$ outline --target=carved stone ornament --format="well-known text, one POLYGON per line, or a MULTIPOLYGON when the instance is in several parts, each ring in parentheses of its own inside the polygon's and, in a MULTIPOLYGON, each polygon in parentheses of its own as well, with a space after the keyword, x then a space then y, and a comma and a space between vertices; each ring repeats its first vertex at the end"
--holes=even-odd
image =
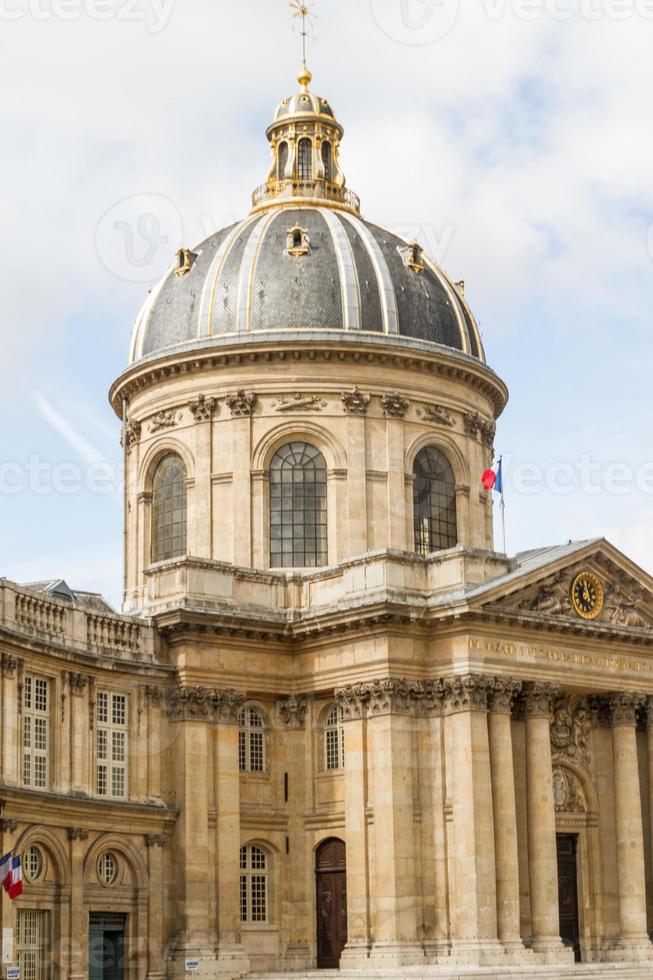
POLYGON ((545 683, 529 683, 524 685, 523 690, 525 713, 527 717, 545 717, 550 719, 554 700, 558 694, 558 688, 551 684, 545 683))
POLYGON ((245 696, 233 690, 222 691, 200 687, 190 688, 175 687, 164 692, 164 700, 171 719, 175 721, 236 721, 240 710, 245 702, 245 696))
POLYGON ((343 689, 337 690, 335 692, 336 701, 342 710, 343 720, 352 720, 364 717, 370 693, 368 685, 362 684, 351 685, 343 689))
POLYGON ((475 412, 464 416, 464 423, 466 433, 473 438, 479 437, 482 443, 489 448, 493 447, 496 430, 496 424, 492 421, 483 418, 480 414, 475 412))
POLYGON ((553 795, 556 812, 585 813, 587 809, 584 793, 576 776, 569 769, 558 767, 553 770, 553 795))
POLYGON ((145 837, 145 843, 147 848, 163 848, 166 840, 165 835, 161 834, 146 834, 145 837))
POLYGON ((500 678, 495 678, 489 693, 489 706, 492 712, 499 714, 511 714, 514 702, 517 696, 522 691, 522 683, 516 680, 500 678))
POLYGON ((322 399, 317 395, 311 396, 297 392, 291 398, 284 395, 277 401, 272 401, 272 407, 279 413, 303 412, 320 411, 327 407, 327 402, 322 399))
POLYGON ((441 406, 433 404, 434 405, 427 404, 417 409, 417 415, 425 421, 433 423, 442 426, 451 427, 455 427, 455 421, 452 417, 447 409, 441 406))
POLYGON ((306 697, 298 697, 291 695, 282 699, 278 703, 279 712, 285 726, 291 730, 300 730, 304 728, 305 718, 308 707, 308 701, 306 697))
POLYGON ((398 713, 402 714, 413 713, 424 696, 425 689, 422 684, 408 681, 404 678, 400 679, 385 678, 367 683, 350 686, 335 692, 336 699, 342 710, 344 721, 367 716, 398 713))
POLYGON ((143 689, 143 694, 146 702, 151 705, 158 707, 162 704, 164 696, 164 689, 150 685, 146 685, 143 689))
POLYGON ((560 573, 541 585, 536 595, 525 600, 520 604, 519 609, 552 615, 561 615, 569 611, 569 586, 564 573, 560 573))
POLYGON ((637 714, 639 710, 646 703, 646 696, 634 693, 617 693, 609 696, 608 701, 610 709, 612 725, 617 726, 623 725, 630 726, 635 726, 637 722, 637 714))
POLYGON ((172 428, 177 425, 178 418, 175 409, 171 410, 163 410, 156 414, 150 422, 149 429, 152 434, 162 430, 172 428))
POLYGON ((18 821, 14 819, 6 818, 2 817, 0 820, 0 832, 14 833, 18 827, 18 821))
POLYGON ((89 836, 89 832, 87 829, 75 827, 70 827, 72 828, 68 828, 67 834, 70 841, 86 841, 89 836))
POLYGON ((257 398, 256 394, 252 392, 246 393, 244 389, 239 389, 236 394, 226 397, 226 403, 231 411, 232 417, 244 417, 252 415, 257 402, 257 398))
POLYGON ((410 404, 409 400, 396 393, 382 396, 381 401, 385 416, 396 418, 404 418, 410 404))
POLYGON ((634 627, 642 629, 649 629, 653 628, 652 624, 641 616, 637 611, 637 601, 627 596, 621 588, 617 588, 606 595, 603 614, 604 621, 616 626, 634 627))
POLYGON ((348 392, 342 392, 341 398, 345 412, 349 414, 360 415, 365 415, 367 413, 371 398, 369 395, 363 394, 357 386, 348 392))
POLYGON ((73 694, 77 696, 82 696, 87 687, 89 679, 88 676, 80 673, 68 672, 68 680, 70 688, 73 694))
POLYGON ((127 419, 123 427, 121 435, 121 446, 129 453, 137 444, 140 438, 142 427, 140 422, 132 419, 127 419))
POLYGON ((464 711, 475 710, 485 711, 488 707, 488 697, 494 685, 493 679, 477 675, 466 675, 444 680, 445 710, 450 714, 464 711))
POLYGON ((10 678, 14 677, 20 662, 18 658, 6 653, 2 653, 0 656, 0 668, 2 676, 10 678))
POLYGON ((195 401, 189 403, 189 409, 193 417, 195 422, 206 422, 211 420, 215 414, 218 406, 217 398, 207 397, 200 393, 195 401))
POLYGON ((566 757, 586 766, 591 765, 591 741, 592 715, 587 699, 563 695, 558 695, 553 703, 551 725, 551 740, 552 756, 554 760, 566 757))

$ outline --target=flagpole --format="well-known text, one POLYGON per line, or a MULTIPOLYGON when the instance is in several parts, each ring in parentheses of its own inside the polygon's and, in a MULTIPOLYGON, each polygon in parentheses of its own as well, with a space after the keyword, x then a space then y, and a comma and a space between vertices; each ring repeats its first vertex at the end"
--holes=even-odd
POLYGON ((504 476, 502 468, 502 464, 503 456, 500 457, 501 475, 501 500, 500 504, 502 515, 502 527, 503 549, 503 553, 507 555, 506 534, 506 519, 505 512, 506 508, 505 503, 504 480, 504 476))

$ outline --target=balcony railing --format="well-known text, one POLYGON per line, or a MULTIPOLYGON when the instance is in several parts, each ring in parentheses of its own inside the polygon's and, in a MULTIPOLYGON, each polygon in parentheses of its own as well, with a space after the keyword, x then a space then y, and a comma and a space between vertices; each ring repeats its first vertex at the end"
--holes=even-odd
POLYGON ((323 180, 296 180, 286 179, 265 184, 256 189, 252 196, 253 209, 287 200, 296 200, 323 201, 338 204, 356 213, 360 213, 360 198, 351 190, 323 180))

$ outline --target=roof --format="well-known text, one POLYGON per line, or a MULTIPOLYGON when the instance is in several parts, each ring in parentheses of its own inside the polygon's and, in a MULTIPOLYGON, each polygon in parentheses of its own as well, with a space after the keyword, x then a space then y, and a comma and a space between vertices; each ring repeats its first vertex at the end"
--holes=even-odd
POLYGON ((112 606, 105 600, 101 594, 71 589, 63 579, 50 580, 20 584, 22 588, 54 598, 62 600, 102 614, 115 612, 112 606))

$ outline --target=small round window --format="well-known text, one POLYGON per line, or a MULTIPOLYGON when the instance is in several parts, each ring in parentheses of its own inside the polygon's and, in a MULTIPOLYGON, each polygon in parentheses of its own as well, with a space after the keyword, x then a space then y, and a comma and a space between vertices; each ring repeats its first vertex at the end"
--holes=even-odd
POLYGON ((107 851, 100 856, 98 864, 98 876, 103 885, 110 886, 116 882, 118 874, 118 863, 114 854, 107 851))
POLYGON ((30 846, 25 852, 23 856, 23 868, 27 879, 32 882, 36 881, 42 876, 44 869, 44 861, 43 854, 40 848, 36 846, 30 846))

